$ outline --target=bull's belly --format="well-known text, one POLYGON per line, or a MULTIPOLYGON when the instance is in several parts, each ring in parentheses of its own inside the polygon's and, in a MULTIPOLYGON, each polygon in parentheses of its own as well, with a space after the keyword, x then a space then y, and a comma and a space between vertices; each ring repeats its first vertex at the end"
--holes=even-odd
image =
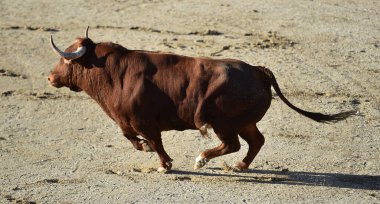
POLYGON ((173 130, 181 131, 186 130, 193 129, 197 129, 194 124, 194 114, 195 110, 190 110, 192 109, 188 106, 184 105, 177 107, 177 112, 167 112, 163 111, 160 115, 159 121, 160 125, 162 131, 173 130))
POLYGON ((173 115, 172 117, 165 119, 163 120, 165 121, 160 121, 160 125, 161 131, 175 130, 180 131, 192 129, 197 129, 192 121, 186 121, 183 119, 179 117, 181 116, 175 115, 175 116, 173 115))

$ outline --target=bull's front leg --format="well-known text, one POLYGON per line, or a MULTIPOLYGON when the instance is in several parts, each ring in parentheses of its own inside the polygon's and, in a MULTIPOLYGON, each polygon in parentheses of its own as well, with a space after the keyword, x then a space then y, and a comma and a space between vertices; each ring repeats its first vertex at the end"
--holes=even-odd
POLYGON ((148 124, 150 125, 138 123, 135 123, 131 125, 133 126, 133 127, 139 135, 140 135, 145 139, 147 139, 143 141, 148 143, 147 144, 151 149, 157 153, 160 159, 160 167, 156 170, 159 172, 166 172, 170 171, 172 167, 172 163, 171 162, 173 161, 170 157, 166 152, 163 146, 161 136, 161 132, 153 127, 156 125, 152 124, 148 124))
POLYGON ((152 152, 154 151, 151 146, 150 146, 148 141, 143 139, 138 138, 136 133, 133 131, 127 129, 123 129, 123 135, 131 142, 135 149, 140 150, 138 151, 152 152))
POLYGON ((158 155, 160 159, 160 167, 156 170, 159 172, 166 172, 170 171, 172 167, 172 163, 171 162, 173 161, 169 156, 164 149, 162 142, 161 135, 160 136, 160 137, 149 140, 149 142, 152 148, 158 155))

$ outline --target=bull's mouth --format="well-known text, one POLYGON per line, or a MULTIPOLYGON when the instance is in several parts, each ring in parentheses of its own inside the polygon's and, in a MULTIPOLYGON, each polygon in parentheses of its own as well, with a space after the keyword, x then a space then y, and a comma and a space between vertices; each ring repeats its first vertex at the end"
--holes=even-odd
MULTIPOLYGON (((72 91, 77 92, 81 92, 82 90, 82 89, 76 86, 71 86, 73 87, 67 87, 72 91)), ((56 88, 62 88, 63 86, 64 85, 54 82, 50 82, 50 85, 56 88)))
POLYGON ((81 88, 74 86, 75 87, 70 87, 70 90, 76 92, 80 92, 83 90, 81 88))
POLYGON ((63 85, 60 84, 55 82, 50 82, 50 85, 56 88, 61 88, 63 85))
MULTIPOLYGON (((64 86, 63 84, 62 86, 62 84, 55 81, 51 81, 49 78, 50 84, 50 85, 56 88, 60 88, 64 86)), ((76 86, 71 86, 69 87, 68 87, 71 91, 78 92, 82 91, 82 89, 76 86)))

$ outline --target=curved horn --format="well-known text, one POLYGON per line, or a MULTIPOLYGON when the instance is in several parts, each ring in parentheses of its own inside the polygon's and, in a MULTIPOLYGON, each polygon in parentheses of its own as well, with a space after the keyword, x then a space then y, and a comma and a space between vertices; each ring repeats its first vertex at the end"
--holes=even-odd
POLYGON ((88 38, 88 32, 89 26, 87 26, 85 34, 85 37, 88 38))
POLYGON ((54 43, 52 35, 51 36, 50 40, 53 51, 60 55, 62 57, 68 60, 73 60, 79 58, 84 55, 86 51, 86 47, 82 46, 83 47, 78 47, 76 51, 69 53, 61 51, 54 43))

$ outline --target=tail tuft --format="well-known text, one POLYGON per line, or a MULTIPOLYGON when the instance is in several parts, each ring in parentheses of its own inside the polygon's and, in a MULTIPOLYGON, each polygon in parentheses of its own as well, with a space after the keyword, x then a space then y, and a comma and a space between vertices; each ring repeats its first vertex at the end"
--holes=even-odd
POLYGON ((356 110, 352 110, 354 111, 348 111, 336 114, 331 114, 329 115, 320 113, 316 113, 304 111, 303 110, 301 114, 317 122, 326 123, 335 123, 343 120, 347 118, 355 115, 359 115, 359 112, 356 110))

